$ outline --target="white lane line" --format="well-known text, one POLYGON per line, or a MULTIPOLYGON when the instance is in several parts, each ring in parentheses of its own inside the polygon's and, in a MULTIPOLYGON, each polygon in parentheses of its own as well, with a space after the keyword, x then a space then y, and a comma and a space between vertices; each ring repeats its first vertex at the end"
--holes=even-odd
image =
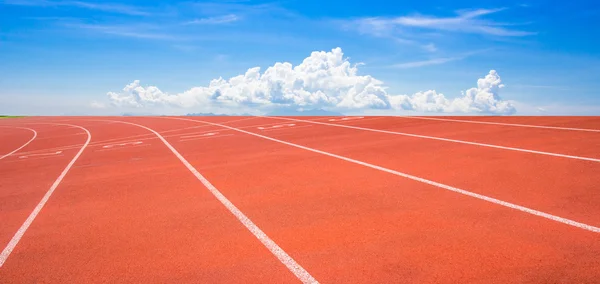
POLYGON ((20 150, 29 144, 37 137, 37 133, 34 129, 22 127, 9 127, 12 128, 16 128, 29 130, 33 132, 33 135, 31 139, 16 149, 0 157, 0 160, 5 159, 3 158, 7 157, 20 150))
POLYGON ((113 121, 137 126, 145 129, 155 134, 173 153, 200 182, 227 208, 251 233, 299 279, 304 283, 319 283, 312 276, 281 248, 271 239, 240 210, 231 202, 214 186, 191 165, 165 138, 160 134, 154 130, 145 126, 133 123, 122 121, 113 121))
POLYGON ((459 122, 465 123, 484 124, 496 125, 511 126, 519 127, 536 128, 546 129, 565 130, 573 131, 594 132, 600 132, 600 130, 596 129, 575 128, 567 127, 548 126, 520 124, 495 122, 479 121, 465 120, 453 119, 433 118, 429 117, 407 116, 394 116, 397 117, 413 119, 434 120, 442 121, 459 122))
POLYGON ((335 121, 341 121, 354 120, 361 119, 365 118, 361 116, 359 117, 348 117, 338 118, 334 118, 327 120, 332 122, 335 121))
POLYGON ((105 145, 101 148, 105 148, 121 147, 130 145, 133 146, 138 145, 144 143, 141 141, 132 141, 134 142, 130 142, 118 143, 105 145))
MULTIPOLYGON (((135 135, 98 141, 90 143, 89 147, 101 146, 113 143, 121 143, 126 142, 157 139, 153 134, 142 134, 140 135, 135 135), (132 139, 138 137, 151 136, 153 137, 148 138, 144 138, 132 139)), ((57 150, 61 150, 76 149, 80 148, 84 144, 73 144, 75 145, 70 145, 50 148, 23 152, 20 154, 27 154, 34 153, 57 150)), ((166 135, 163 137, 173 137, 181 135, 188 135, 199 134, 209 132, 214 132, 214 129, 209 131, 198 132, 178 134, 166 135)), ((177 131, 196 128, 207 127, 211 125, 201 125, 203 126, 189 127, 179 129, 167 130, 160 133, 163 134, 169 132, 177 131)), ((268 124, 264 124, 249 126, 239 127, 242 128, 251 128, 259 126, 278 124, 276 123, 272 123, 268 124)), ((237 120, 227 121, 227 123, 258 118, 258 116, 254 116, 246 119, 241 119, 237 120)), ((65 120, 68 121, 73 121, 71 120, 65 120)), ((86 120, 89 121, 94 121, 92 120, 86 120)), ((223 131, 228 131, 226 130, 220 130, 223 131)))
POLYGON ((427 136, 394 131, 390 131, 377 129, 360 127, 347 125, 327 123, 314 121, 296 119, 281 117, 266 117, 268 118, 301 122, 330 126, 346 128, 359 130, 405 136, 449 142, 485 147, 529 153, 543 155, 565 158, 595 162, 600 162, 600 159, 595 158, 570 155, 548 152, 512 147, 489 144, 473 142, 468 141, 444 138, 432 136, 427 136))
POLYGON ((278 131, 280 132, 286 130, 296 130, 300 128, 312 127, 311 126, 313 125, 302 125, 300 126, 296 126, 292 128, 288 127, 284 128, 266 129, 261 131, 264 132, 269 132, 278 131))
POLYGON ((29 227, 47 202, 55 190, 61 182, 76 161, 82 153, 89 143, 91 139, 91 133, 85 128, 76 125, 66 124, 59 124, 79 128, 83 130, 87 133, 88 137, 85 143, 74 157, 69 163, 58 177, 44 196, 12 238, 8 244, 4 249, 0 255, 0 269, 6 261, 9 256, 21 239, 29 227))
POLYGON ((62 153, 62 151, 58 151, 54 152, 48 153, 32 154, 19 156, 19 159, 25 159, 30 157, 45 156, 51 156, 58 155, 62 153))
POLYGON ((292 123, 293 124, 281 124, 269 126, 260 126, 256 128, 260 130, 275 129, 285 127, 292 127, 296 125, 292 123))
POLYGON ((219 134, 219 132, 208 132, 208 133, 193 135, 183 136, 179 137, 182 139, 191 138, 201 137, 212 136, 219 134))
POLYGON ((223 134, 225 135, 208 136, 204 137, 200 137, 187 139, 182 139, 178 141, 182 142, 192 141, 204 139, 219 138, 228 136, 232 136, 235 134, 223 134))
POLYGON ((137 148, 142 147, 151 146, 151 144, 136 144, 128 147, 123 147, 107 148, 103 148, 96 150, 94 150, 94 152, 105 151, 124 150, 130 150, 133 148, 137 148))
POLYGON ((304 146, 258 134, 224 125, 198 120, 194 120, 181 118, 169 118, 172 119, 187 120, 214 125, 262 138, 268 140, 298 148, 350 162, 406 178, 465 195, 520 211, 572 226, 587 230, 596 233, 600 233, 600 228, 557 216, 547 213, 511 203, 490 197, 465 190, 415 176, 390 169, 357 160, 304 146))

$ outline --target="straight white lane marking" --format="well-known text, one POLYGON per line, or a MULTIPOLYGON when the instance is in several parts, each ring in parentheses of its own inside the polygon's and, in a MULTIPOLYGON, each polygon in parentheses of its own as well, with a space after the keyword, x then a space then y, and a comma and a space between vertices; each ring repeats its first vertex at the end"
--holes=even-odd
POLYGON ((251 233, 299 279, 304 283, 317 283, 319 282, 315 279, 290 256, 271 239, 240 210, 232 203, 214 186, 191 165, 165 138, 160 134, 154 130, 145 126, 133 123, 122 121, 112 121, 137 126, 145 129, 155 134, 172 152, 201 183, 228 209, 251 233))
POLYGON ((123 150, 130 150, 133 148, 137 148, 142 147, 151 146, 151 144, 134 144, 136 145, 132 145, 129 147, 124 148, 126 147, 103 148, 96 150, 93 151, 95 152, 102 151, 106 151, 123 150))
POLYGON ((329 119, 328 121, 343 121, 352 120, 361 119, 365 118, 361 116, 359 117, 351 117, 335 118, 329 119))
POLYGON ((19 156, 19 159, 23 159, 31 157, 42 156, 49 156, 58 155, 62 153, 62 151, 58 151, 54 152, 48 153, 32 154, 19 156))
MULTIPOLYGON (((312 127, 311 126, 313 125, 302 125, 300 126, 296 126, 292 128, 287 127, 283 128, 267 129, 261 131, 264 132, 269 132, 278 131, 280 132, 286 130, 296 130, 300 128, 312 127)), ((284 133, 288 133, 290 132, 286 132, 284 133)))
POLYGON ((268 140, 287 145, 324 155, 332 157, 378 170, 427 184, 451 191, 461 194, 479 199, 534 215, 572 226, 587 230, 596 233, 600 233, 600 228, 557 216, 547 213, 511 203, 490 197, 465 190, 440 183, 415 176, 390 169, 357 160, 304 146, 258 134, 224 125, 198 120, 194 120, 181 118, 168 118, 170 119, 187 120, 219 126, 239 132, 258 137, 268 140))
POLYGON ((138 145, 144 143, 141 141, 136 141, 132 142, 128 142, 112 144, 105 145, 101 148, 108 148, 119 147, 131 145, 132 146, 138 145))
POLYGON ((442 121, 459 122, 465 123, 486 124, 496 125, 511 126, 519 127, 536 128, 546 129, 565 130, 573 131, 594 132, 600 132, 600 130, 596 129, 573 128, 567 127, 546 126, 536 125, 519 124, 507 123, 492 122, 482 121, 462 120, 454 119, 432 118, 428 117, 408 116, 395 116, 397 117, 413 119, 434 120, 442 121))
POLYGON ((316 124, 330 126, 346 128, 366 131, 398 135, 427 139, 471 145, 485 147, 529 153, 543 155, 565 158, 595 162, 600 162, 600 159, 594 158, 570 155, 548 152, 532 150, 520 148, 473 142, 468 141, 429 136, 406 133, 401 132, 376 129, 353 126, 348 125, 336 124, 305 120, 296 119, 281 117, 265 117, 268 118, 286 120, 316 124))
MULTIPOLYGON (((22 127, 9 127, 11 128, 16 128, 29 130, 33 132, 33 135, 31 139, 16 149, 0 157, 0 160, 5 159, 3 158, 7 157, 20 150, 29 144, 37 137, 37 133, 34 129, 22 127)), ((8 127, 10 126, 6 126, 8 127)))
POLYGON ((219 134, 219 132, 208 132, 208 133, 193 135, 183 136, 179 137, 182 139, 191 138, 201 137, 212 136, 219 134))
POLYGON ((32 223, 44 206, 63 179, 76 161, 82 153, 89 143, 91 139, 91 133, 85 128, 76 125, 66 124, 59 124, 79 128, 83 130, 87 133, 88 137, 85 143, 74 157, 69 163, 58 177, 44 196, 12 238, 8 244, 4 249, 0 255, 0 269, 6 261, 9 256, 21 239, 26 231, 32 223))
POLYGON ((209 136, 205 137, 201 137, 186 139, 182 139, 178 141, 182 142, 192 141, 204 139, 218 138, 230 136, 232 136, 235 134, 225 134, 223 135, 209 136))
POLYGON ((296 125, 292 123, 293 124, 281 124, 270 126, 261 127, 257 127, 257 129, 262 130, 273 129, 285 127, 292 127, 296 125))

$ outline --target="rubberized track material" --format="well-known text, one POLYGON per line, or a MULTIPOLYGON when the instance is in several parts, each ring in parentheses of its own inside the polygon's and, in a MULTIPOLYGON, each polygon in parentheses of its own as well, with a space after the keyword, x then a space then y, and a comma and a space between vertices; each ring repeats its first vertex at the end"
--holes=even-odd
POLYGON ((600 194, 600 117, 148 117, 34 117, 0 122, 0 249, 0 283, 299 283, 593 283, 600 278, 600 194))

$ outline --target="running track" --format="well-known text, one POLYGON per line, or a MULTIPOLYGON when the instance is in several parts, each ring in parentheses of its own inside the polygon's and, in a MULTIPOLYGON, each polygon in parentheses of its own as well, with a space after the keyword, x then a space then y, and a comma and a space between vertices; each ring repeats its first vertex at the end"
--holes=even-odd
POLYGON ((93 283, 97 282, 174 283, 597 283, 600 273, 600 117, 278 117, 35 117, 0 121, 0 283, 93 283))

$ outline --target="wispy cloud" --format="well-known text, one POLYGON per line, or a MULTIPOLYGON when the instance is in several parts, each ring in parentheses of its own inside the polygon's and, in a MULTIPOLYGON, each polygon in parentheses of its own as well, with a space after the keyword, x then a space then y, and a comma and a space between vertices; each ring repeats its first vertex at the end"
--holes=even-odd
POLYGON ((405 69, 421 67, 426 66, 443 64, 448 62, 455 61, 463 59, 462 57, 448 57, 446 58, 437 58, 426 60, 409 62, 403 63, 395 64, 391 66, 390 67, 402 69, 405 69))
POLYGON ((98 3, 79 1, 59 1, 37 0, 5 0, 0 2, 0 4, 9 5, 24 6, 47 7, 73 7, 92 10, 107 12, 130 15, 139 16, 148 16, 152 14, 139 8, 134 6, 112 3, 98 3))
POLYGON ((372 17, 360 18, 349 21, 342 21, 342 27, 355 30, 362 34, 378 37, 392 39, 400 43, 415 45, 424 50, 432 52, 437 50, 435 45, 423 43, 425 34, 433 32, 437 34, 450 33, 477 34, 498 37, 496 38, 522 37, 537 34, 534 32, 516 29, 515 26, 525 24, 521 23, 507 23, 484 19, 485 16, 498 13, 507 10, 507 8, 497 8, 493 9, 483 9, 461 10, 455 11, 455 16, 445 17, 426 15, 411 15, 395 17, 372 17))
POLYGON ((163 32, 157 27, 145 25, 146 26, 136 25, 114 25, 96 24, 92 24, 77 22, 66 22, 61 24, 66 27, 76 29, 111 35, 130 38, 160 40, 181 40, 181 37, 171 34, 163 32))
POLYGON ((242 15, 263 15, 265 14, 283 16, 297 16, 295 13, 282 7, 276 3, 264 3, 256 4, 249 1, 204 1, 200 2, 193 2, 189 8, 202 15, 211 16, 227 14, 242 15))
POLYGON ((478 50, 464 53, 460 55, 456 56, 446 57, 433 58, 424 60, 408 62, 401 63, 395 64, 388 66, 388 67, 392 68, 405 69, 422 67, 427 66, 444 64, 449 62, 463 60, 474 55, 491 51, 493 49, 481 49, 483 50, 478 50))
POLYGON ((414 27, 435 30, 468 33, 472 33, 499 36, 524 36, 536 34, 534 32, 511 29, 507 28, 512 24, 505 24, 487 20, 479 19, 483 16, 500 12, 506 10, 506 8, 499 8, 495 9, 460 10, 456 12, 457 15, 453 17, 446 17, 424 16, 419 15, 413 16, 404 16, 391 19, 388 19, 391 23, 402 26, 409 27, 414 27))
POLYGON ((240 19, 241 18, 234 14, 227 14, 227 15, 211 17, 196 19, 183 23, 186 25, 214 25, 231 23, 240 20, 240 19))

